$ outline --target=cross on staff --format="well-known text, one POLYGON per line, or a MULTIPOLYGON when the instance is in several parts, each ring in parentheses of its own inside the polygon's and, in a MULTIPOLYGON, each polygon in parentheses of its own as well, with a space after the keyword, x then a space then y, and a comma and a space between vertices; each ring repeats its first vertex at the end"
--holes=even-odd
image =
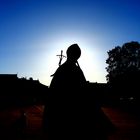
POLYGON ((59 55, 55 55, 58 56, 59 56, 60 59, 58 64, 60 67, 62 59, 65 57, 65 58, 67 57, 63 55, 63 50, 61 50, 61 54, 59 55))
MULTIPOLYGON (((60 59, 58 64, 60 67, 62 59, 65 57, 65 58, 67 57, 63 55, 63 50, 61 50, 61 54, 59 55, 55 55, 58 56, 59 56, 60 59)), ((55 73, 51 75, 51 77, 54 76, 55 73)))

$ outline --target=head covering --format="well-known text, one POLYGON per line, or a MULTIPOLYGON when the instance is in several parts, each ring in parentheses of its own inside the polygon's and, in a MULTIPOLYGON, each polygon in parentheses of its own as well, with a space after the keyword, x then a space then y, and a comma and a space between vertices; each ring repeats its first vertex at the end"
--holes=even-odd
POLYGON ((68 59, 77 60, 81 55, 81 50, 79 46, 77 45, 79 44, 71 44, 73 45, 69 46, 66 52, 67 56, 68 59))

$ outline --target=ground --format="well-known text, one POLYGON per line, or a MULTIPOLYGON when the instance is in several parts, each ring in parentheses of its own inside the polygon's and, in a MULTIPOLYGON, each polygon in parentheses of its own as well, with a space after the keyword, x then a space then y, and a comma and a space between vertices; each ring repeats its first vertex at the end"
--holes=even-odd
MULTIPOLYGON (((46 136, 42 131, 42 118, 44 106, 42 105, 35 105, 31 106, 22 108, 15 108, 7 109, 0 111, 0 139, 3 140, 11 139, 20 140, 47 140, 46 136), (25 118, 20 116, 23 111, 26 119, 26 121, 23 119, 25 118)), ((127 112, 126 112, 114 107, 115 108, 109 107, 106 107, 102 108, 105 113, 116 127, 117 129, 118 130, 107 139, 110 140, 139 140, 140 138, 140 131, 139 133, 140 127, 140 119, 136 116, 127 112)))

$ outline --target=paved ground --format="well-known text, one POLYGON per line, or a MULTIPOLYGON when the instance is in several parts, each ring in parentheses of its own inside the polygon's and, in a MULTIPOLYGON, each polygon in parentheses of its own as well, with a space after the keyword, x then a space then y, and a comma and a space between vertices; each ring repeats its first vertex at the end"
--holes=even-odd
POLYGON ((109 140, 140 140, 140 119, 138 117, 128 113, 120 110, 121 109, 113 108, 103 108, 103 109, 106 114, 110 119, 115 126, 116 126, 118 130, 112 135, 112 137, 111 135, 109 140))
POLYGON ((8 140, 12 139, 11 138, 15 140, 21 140, 19 139, 26 140, 41 140, 44 138, 42 132, 42 120, 43 110, 43 106, 33 106, 24 108, 11 109, 5 110, 0 112, 0 140, 10 139, 8 140), (23 114, 23 110, 24 112, 24 117, 23 114))
MULTIPOLYGON (((29 107, 20 109, 11 109, 3 111, 0 111, 0 139, 3 140, 7 139, 22 140, 42 140, 46 139, 43 134, 41 130, 42 126, 42 120, 43 110, 43 106, 33 106, 29 107), (26 116, 26 120, 25 121, 24 117, 21 117, 21 113, 23 113, 23 109, 24 111, 26 116)), ((140 119, 137 118, 137 117, 120 110, 116 108, 103 108, 103 110, 108 117, 109 117, 113 124, 117 127, 117 131, 111 136, 110 135, 109 140, 140 140, 140 119)))

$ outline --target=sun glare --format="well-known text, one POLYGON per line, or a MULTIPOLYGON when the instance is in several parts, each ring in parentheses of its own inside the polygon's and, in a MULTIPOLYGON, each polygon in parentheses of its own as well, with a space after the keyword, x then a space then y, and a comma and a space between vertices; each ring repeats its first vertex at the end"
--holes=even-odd
MULTIPOLYGON (((55 38, 55 42, 54 40, 51 40, 44 45, 48 46, 45 48, 49 47, 50 49, 47 50, 42 57, 44 58, 44 63, 46 64, 44 73, 46 73, 46 75, 42 80, 49 85, 51 81, 52 77, 51 76, 56 70, 59 66, 58 64, 60 58, 56 55, 60 55, 61 54, 61 50, 63 50, 63 55, 67 56, 66 55, 66 51, 69 46, 75 43, 77 43, 81 49, 81 56, 78 60, 79 64, 85 75, 87 81, 93 82, 100 81, 104 81, 104 79, 102 79, 102 75, 103 75, 100 69, 99 60, 100 62, 99 56, 98 58, 99 52, 98 48, 91 46, 92 42, 90 42, 90 40, 84 38, 86 37, 68 36, 70 37, 63 36, 58 36, 53 38, 55 38), (44 79, 45 77, 45 81, 44 79)), ((65 62, 67 58, 63 58, 61 64, 65 62)), ((93 44, 96 46, 99 46, 95 44, 93 44)))

